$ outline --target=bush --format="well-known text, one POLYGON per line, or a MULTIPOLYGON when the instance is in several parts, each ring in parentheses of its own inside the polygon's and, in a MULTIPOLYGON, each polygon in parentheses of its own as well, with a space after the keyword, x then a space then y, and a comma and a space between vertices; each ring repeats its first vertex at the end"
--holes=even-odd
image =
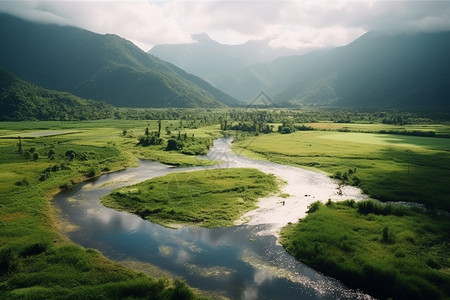
POLYGON ((96 169, 93 167, 92 167, 87 171, 86 176, 89 177, 94 177, 98 174, 96 169))
POLYGON ((20 181, 14 183, 16 184, 14 185, 19 186, 29 186, 29 181, 25 178, 20 181))
POLYGON ((308 207, 307 213, 312 213, 318 210, 319 210, 320 206, 322 205, 320 201, 316 201, 316 202, 311 203, 308 207))
POLYGON ((53 155, 53 159, 54 159, 55 151, 52 149, 51 148, 47 154, 47 157, 51 159, 53 155))
POLYGON ((175 150, 181 150, 183 147, 183 142, 179 141, 181 140, 169 139, 167 143, 167 145, 166 150, 170 151, 175 150))
POLYGON ((69 160, 73 160, 76 156, 76 152, 73 150, 69 150, 65 152, 65 158, 66 156, 69 160))

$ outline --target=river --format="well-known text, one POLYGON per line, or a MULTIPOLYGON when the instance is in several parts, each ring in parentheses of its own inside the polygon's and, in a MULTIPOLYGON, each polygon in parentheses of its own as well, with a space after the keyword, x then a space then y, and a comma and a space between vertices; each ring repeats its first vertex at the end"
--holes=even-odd
MULTIPOLYGON (((211 167, 199 167, 177 168, 151 161, 139 160, 139 167, 103 175, 92 181, 79 184, 55 196, 53 203, 58 209, 62 223, 66 225, 67 236, 76 243, 88 248, 97 249, 110 259, 118 261, 136 261, 151 264, 175 277, 182 277, 193 287, 234 299, 334 299, 338 298, 353 299, 372 299, 368 295, 349 289, 335 279, 325 276, 293 258, 277 242, 278 231, 289 222, 295 222, 306 215, 307 206, 315 201, 354 199, 358 200, 367 198, 359 189, 352 187, 342 187, 342 195, 338 195, 338 184, 326 175, 298 168, 265 161, 258 161, 231 153, 231 138, 222 138, 215 141, 208 154, 203 159, 221 160, 222 164, 211 167), (99 199, 119 187, 133 184, 168 173, 231 167, 246 167, 255 168, 267 173, 272 173, 287 182, 282 188, 282 192, 290 195, 286 199, 273 196, 259 200, 259 208, 246 214, 235 227, 209 229, 189 227, 174 229, 166 228, 144 220, 135 215, 106 208, 100 203, 99 199)), ((175 181, 170 188, 177 188, 175 181)))

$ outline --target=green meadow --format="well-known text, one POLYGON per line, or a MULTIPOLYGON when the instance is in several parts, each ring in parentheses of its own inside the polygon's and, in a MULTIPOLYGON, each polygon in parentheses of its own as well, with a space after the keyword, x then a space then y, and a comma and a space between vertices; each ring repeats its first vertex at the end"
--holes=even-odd
MULTIPOLYGON (((294 165, 326 173, 343 183, 357 185, 372 197, 380 200, 417 202, 425 205, 425 209, 396 213, 383 209, 368 213, 359 211, 357 205, 332 203, 321 205, 302 222, 288 226, 282 234, 282 241, 288 251, 312 267, 343 280, 349 285, 381 297, 403 298, 398 292, 401 287, 412 297, 448 298, 449 254, 449 218, 441 210, 449 211, 450 140, 445 138, 387 134, 379 134, 382 130, 396 132, 395 125, 348 123, 309 123, 317 130, 297 131, 290 134, 275 133, 250 135, 235 130, 239 137, 232 147, 239 153, 284 164, 294 165), (369 286, 374 279, 372 286, 383 284, 388 292, 384 294, 373 290, 369 286)), ((178 166, 211 165, 216 163, 198 158, 192 153, 205 153, 213 140, 221 135, 221 125, 211 122, 182 120, 133 120, 0 122, 0 189, 3 194, 0 200, 0 299, 99 298, 144 298, 152 294, 158 299, 194 299, 203 297, 179 280, 153 278, 110 261, 94 249, 84 249, 70 242, 60 230, 58 220, 51 203, 54 194, 86 179, 137 165, 137 158, 146 158, 178 166), (168 140, 174 140, 174 148, 168 149, 168 140), (141 140, 159 143, 140 144, 141 140)), ((238 216, 254 208, 256 199, 277 190, 277 180, 254 170, 236 169, 229 172, 225 170, 206 170, 199 172, 176 173, 117 190, 104 200, 107 205, 134 212, 147 219, 168 226, 187 224, 209 227, 230 226, 238 216)), ((408 125, 408 131, 435 131, 437 136, 448 136, 450 125, 430 124, 408 125)))
POLYGON ((308 216, 298 223, 289 225, 282 230, 281 242, 288 252, 301 261, 327 274, 340 279, 348 286, 361 289, 380 299, 446 299, 450 294, 450 249, 448 243, 450 239, 450 223, 446 215, 428 215, 423 210, 379 204, 375 202, 362 202, 346 201, 344 202, 329 202, 325 205, 315 203, 308 216))
MULTIPOLYGON (((0 299, 49 299, 54 298, 75 299, 147 298, 150 294, 156 299, 192 299, 201 297, 186 285, 182 280, 156 279, 123 267, 108 260, 97 251, 73 245, 59 230, 59 224, 51 203, 52 195, 63 189, 68 189, 75 183, 106 173, 138 165, 136 157, 151 158, 179 165, 199 165, 212 163, 175 151, 165 151, 162 145, 145 147, 137 145, 138 137, 145 134, 145 128, 155 132, 158 127, 157 121, 129 121, 106 120, 100 121, 66 122, 0 122, 0 189, 3 193, 0 202, 0 299), (158 152, 158 157, 151 155, 158 152)), ((194 134, 200 139, 212 139, 219 134, 215 126, 198 129, 179 128, 182 133, 194 134)), ((163 121, 163 126, 168 126, 175 121, 163 121)))
POLYGON ((190 172, 176 173, 148 180, 139 184, 117 189, 103 198, 102 202, 105 206, 134 213, 152 222, 166 226, 191 225, 206 227, 220 227, 231 226, 246 212, 256 208, 256 200, 278 190, 277 180, 274 175, 268 175, 254 169, 238 168, 231 169, 213 169, 190 172))
POLYGON ((309 168, 327 173, 339 179, 348 184, 358 185, 365 193, 377 199, 385 201, 401 201, 416 202, 424 204, 431 208, 438 208, 450 210, 450 202, 448 198, 450 194, 450 186, 448 182, 450 175, 450 139, 433 137, 424 137, 353 132, 323 131, 297 131, 291 134, 272 133, 248 138, 234 143, 235 152, 281 163, 309 168))

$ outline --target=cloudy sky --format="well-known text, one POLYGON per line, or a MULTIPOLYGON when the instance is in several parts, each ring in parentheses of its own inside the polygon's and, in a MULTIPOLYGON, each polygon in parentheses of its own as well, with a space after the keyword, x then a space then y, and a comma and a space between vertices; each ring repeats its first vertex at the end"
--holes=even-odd
POLYGON ((230 0, 226 1, 208 0, 199 1, 185 0, 153 0, 149 1, 141 0, 117 1, 99 0, 95 1, 79 0, 42 1, 20 0, 10 1, 0 0, 0 10, 12 14, 31 20, 53 23, 74 25, 97 33, 113 33, 130 40, 147 52, 153 45, 192 42, 191 34, 204 32, 217 41, 227 44, 239 44, 251 39, 269 39, 272 47, 287 47, 295 49, 304 49, 345 45, 367 31, 405 32, 450 30, 450 1, 387 1, 365 0, 346 1, 300 0, 295 1, 259 0, 230 0))

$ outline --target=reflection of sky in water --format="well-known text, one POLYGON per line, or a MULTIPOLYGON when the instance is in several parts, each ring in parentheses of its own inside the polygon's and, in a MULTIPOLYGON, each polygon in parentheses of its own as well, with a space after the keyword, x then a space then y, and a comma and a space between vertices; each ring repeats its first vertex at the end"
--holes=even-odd
MULTIPOLYGON (((281 221, 287 224, 286 218, 279 220, 284 213, 283 209, 293 210, 289 205, 296 205, 296 210, 305 209, 308 203, 315 201, 312 195, 335 194, 335 183, 324 175, 266 162, 257 162, 250 159, 238 157, 229 152, 229 146, 223 143, 215 157, 228 160, 219 167, 235 166, 256 167, 265 172, 275 174, 293 182, 283 191, 295 196, 285 199, 286 205, 277 204, 276 211, 268 209, 266 213, 273 215, 275 224, 264 224, 270 219, 263 211, 258 214, 263 216, 252 223, 228 228, 205 229, 201 228, 183 228, 176 230, 167 228, 145 221, 135 215, 106 208, 99 203, 99 198, 117 188, 176 171, 206 169, 215 167, 175 168, 153 162, 141 161, 139 167, 104 175, 94 181, 76 186, 71 190, 55 196, 55 202, 61 209, 68 221, 78 226, 79 230, 67 233, 70 238, 83 246, 98 249, 110 258, 118 260, 131 259, 150 263, 177 276, 185 278, 190 285, 205 290, 218 291, 233 299, 313 299, 360 298, 366 296, 347 289, 335 280, 325 277, 297 261, 276 244, 276 238, 273 234, 267 235, 260 233, 274 233, 274 228, 281 228, 281 221), (311 196, 305 197, 306 190, 311 196)), ((209 156, 214 157, 214 149, 209 156)))

